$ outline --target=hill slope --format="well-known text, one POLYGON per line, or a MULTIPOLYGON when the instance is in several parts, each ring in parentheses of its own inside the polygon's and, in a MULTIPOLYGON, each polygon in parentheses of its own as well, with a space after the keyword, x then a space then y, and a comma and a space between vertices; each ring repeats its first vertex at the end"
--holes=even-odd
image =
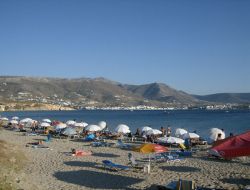
POLYGON ((73 104, 86 106, 90 105, 101 106, 134 106, 139 105, 162 106, 172 104, 176 105, 185 104, 191 104, 200 103, 197 99, 184 92, 173 89, 164 84, 159 83, 155 83, 143 85, 125 85, 102 78, 91 79, 87 78, 70 79, 56 78, 47 78, 25 77, 6 77, 2 76, 0 79, 0 100, 30 101, 48 102, 58 104, 67 102, 73 104))
POLYGON ((205 96, 193 95, 193 96, 200 100, 212 102, 225 103, 237 103, 239 104, 250 103, 250 93, 217 93, 219 94, 203 95, 205 96))

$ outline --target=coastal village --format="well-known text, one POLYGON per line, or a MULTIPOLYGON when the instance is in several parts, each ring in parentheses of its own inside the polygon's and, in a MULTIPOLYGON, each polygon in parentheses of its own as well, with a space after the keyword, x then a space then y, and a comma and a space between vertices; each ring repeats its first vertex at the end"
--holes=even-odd
MULTIPOLYGON (((45 96, 34 96, 28 92, 18 92, 16 96, 11 94, 8 101, 4 101, 0 102, 0 111, 4 111, 27 110, 79 110, 83 109, 90 110, 99 110, 97 109, 104 110, 191 110, 195 109, 210 110, 220 110, 245 109, 250 109, 250 105, 246 104, 245 105, 234 103, 221 104, 217 103, 209 103, 202 105, 197 106, 192 104, 186 105, 179 104, 173 105, 175 104, 169 104, 169 106, 163 107, 150 106, 146 105, 128 106, 110 106, 108 105, 99 107, 98 102, 94 101, 76 102, 70 100, 66 100, 59 97, 56 93, 51 96, 43 97, 45 96)), ((120 98, 119 96, 115 98, 120 98)))

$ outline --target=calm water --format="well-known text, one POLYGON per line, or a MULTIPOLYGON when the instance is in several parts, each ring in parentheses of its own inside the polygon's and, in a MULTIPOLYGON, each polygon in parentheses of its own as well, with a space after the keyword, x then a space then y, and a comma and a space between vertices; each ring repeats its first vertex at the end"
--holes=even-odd
POLYGON ((123 123, 128 125, 134 133, 136 129, 146 125, 154 128, 167 127, 169 124, 173 132, 177 128, 184 128, 191 132, 195 131, 196 129, 197 133, 206 138, 209 133, 209 129, 215 127, 224 129, 227 135, 231 132, 238 134, 250 130, 250 110, 233 110, 228 112, 224 111, 187 110, 185 111, 113 111, 91 110, 82 110, 80 111, 36 111, 8 112, 4 112, 0 113, 1 116, 5 116, 9 118, 17 115, 21 119, 28 117, 37 120, 41 120, 45 118, 48 118, 52 120, 58 120, 65 121, 75 119, 80 122, 80 121, 84 121, 90 124, 97 124, 98 122, 103 120, 106 121, 110 129, 112 130, 119 124, 123 123))

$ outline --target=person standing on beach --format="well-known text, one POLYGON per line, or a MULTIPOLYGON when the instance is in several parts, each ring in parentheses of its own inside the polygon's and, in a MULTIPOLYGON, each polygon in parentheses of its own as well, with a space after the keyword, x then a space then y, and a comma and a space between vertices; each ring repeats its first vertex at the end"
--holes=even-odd
POLYGON ((162 126, 160 130, 162 132, 162 136, 163 138, 166 134, 166 131, 162 126))
POLYGON ((169 126, 167 129, 167 137, 170 137, 171 135, 171 128, 169 126))

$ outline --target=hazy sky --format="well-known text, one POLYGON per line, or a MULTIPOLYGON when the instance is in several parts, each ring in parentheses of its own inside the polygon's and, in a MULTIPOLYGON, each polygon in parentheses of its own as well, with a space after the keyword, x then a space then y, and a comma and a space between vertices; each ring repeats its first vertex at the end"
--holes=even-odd
POLYGON ((141 84, 155 82, 165 83, 177 89, 196 94, 207 94, 219 92, 250 92, 250 0, 199 0, 193 1, 187 0, 75 0, 0 0, 0 75, 42 76, 76 78, 81 77, 103 77, 124 83, 135 84, 141 84))

